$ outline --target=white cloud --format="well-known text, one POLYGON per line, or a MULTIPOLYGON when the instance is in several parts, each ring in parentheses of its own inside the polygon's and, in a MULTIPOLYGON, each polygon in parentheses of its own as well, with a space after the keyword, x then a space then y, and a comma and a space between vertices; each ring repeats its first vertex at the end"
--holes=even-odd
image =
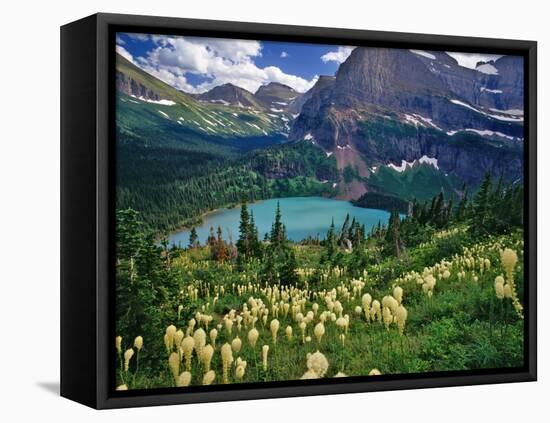
POLYGON ((173 37, 156 35, 151 38, 157 46, 144 56, 136 59, 137 65, 167 83, 179 89, 189 92, 204 92, 220 84, 231 83, 254 92, 262 85, 271 82, 279 82, 290 86, 301 93, 308 90, 316 81, 315 77, 309 81, 299 76, 287 74, 277 67, 271 66, 260 68, 254 63, 253 59, 261 55, 262 44, 257 41, 200 38, 192 37, 173 37), (195 86, 188 82, 187 74, 197 75, 207 80, 195 86))
POLYGON ((281 51, 280 58, 288 58, 289 56, 289 55, 286 51, 283 51, 282 53, 281 51))
POLYGON ((116 44, 119 45, 124 45, 125 43, 125 42, 117 33, 116 38, 116 44))
POLYGON ((119 45, 117 45, 116 48, 116 52, 131 62, 135 64, 136 64, 133 57, 123 46, 119 45))
POLYGON ((460 66, 472 69, 475 69, 478 62, 487 62, 492 60, 496 60, 504 56, 500 55, 489 54, 471 53, 451 52, 447 52, 447 54, 454 58, 460 66))
POLYGON ((339 63, 343 63, 349 56, 355 47, 345 46, 340 46, 336 51, 332 51, 325 54, 321 56, 321 60, 326 63, 332 61, 339 63))

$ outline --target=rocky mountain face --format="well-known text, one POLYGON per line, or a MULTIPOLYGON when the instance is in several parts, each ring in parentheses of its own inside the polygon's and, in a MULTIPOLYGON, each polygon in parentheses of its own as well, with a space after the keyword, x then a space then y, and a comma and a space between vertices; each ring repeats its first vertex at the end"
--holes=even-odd
POLYGON ((258 109, 263 108, 255 97, 254 94, 242 88, 241 88, 229 83, 215 87, 207 92, 195 96, 200 100, 227 105, 228 104, 241 107, 250 107, 258 109))
POLYGON ((300 96, 300 94, 289 86, 279 83, 272 82, 265 85, 260 86, 256 92, 255 97, 264 107, 273 111, 279 111, 286 110, 290 102, 300 96))
POLYGON ((331 76, 327 76, 321 75, 314 86, 304 94, 300 95, 290 102, 287 109, 289 113, 296 114, 301 113, 302 108, 305 103, 313 97, 319 95, 320 91, 333 86, 336 77, 331 76))
POLYGON ((139 82, 132 78, 128 75, 121 72, 116 72, 116 89, 119 91, 131 96, 133 96, 144 99, 158 101, 162 99, 159 93, 155 91, 149 87, 139 82))
MULTIPOLYGON (((261 86, 254 94, 244 89, 229 83, 217 86, 204 93, 191 95, 193 97, 204 102, 216 103, 224 105, 230 105, 273 113, 277 113, 290 112, 290 109, 295 110, 291 113, 297 113, 304 101, 300 102, 305 95, 297 92, 289 86, 282 84, 273 82, 261 86)), ((331 77, 324 77, 329 79, 331 77)))
POLYGON ((430 51, 423 54, 417 54, 418 59, 422 61, 429 70, 446 84, 450 91, 472 104, 487 108, 492 108, 500 110, 523 109, 523 93, 524 89, 523 74, 523 61, 522 57, 506 56, 502 57, 495 61, 485 62, 479 62, 474 70, 459 66, 456 60, 444 52, 430 51))
POLYGON ((368 176, 381 166, 413 161, 425 156, 436 159, 438 169, 475 185, 488 169, 495 174, 503 174, 509 179, 522 178, 523 103, 523 72, 520 58, 504 57, 494 62, 478 64, 477 70, 462 67, 450 56, 443 52, 433 52, 361 47, 356 49, 340 67, 333 81, 314 87, 306 94, 298 116, 291 128, 289 140, 307 139, 320 146, 329 154, 334 154, 340 168, 353 167, 362 179, 344 188, 346 198, 356 197, 358 193, 368 191, 368 176))

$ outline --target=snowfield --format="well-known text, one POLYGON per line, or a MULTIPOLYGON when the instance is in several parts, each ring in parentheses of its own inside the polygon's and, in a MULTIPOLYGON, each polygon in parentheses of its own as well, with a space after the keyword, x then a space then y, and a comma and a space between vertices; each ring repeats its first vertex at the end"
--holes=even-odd
POLYGON ((412 167, 417 162, 421 164, 425 163, 430 165, 439 170, 438 162, 437 158, 431 158, 425 155, 418 159, 411 162, 407 162, 406 160, 402 160, 400 165, 398 166, 390 162, 387 166, 400 173, 404 172, 408 167, 412 167))
POLYGON ((167 106, 172 106, 176 104, 176 102, 169 100, 162 99, 157 101, 158 100, 145 99, 147 98, 141 97, 143 96, 138 97, 134 95, 132 95, 130 96, 141 101, 149 103, 167 106))

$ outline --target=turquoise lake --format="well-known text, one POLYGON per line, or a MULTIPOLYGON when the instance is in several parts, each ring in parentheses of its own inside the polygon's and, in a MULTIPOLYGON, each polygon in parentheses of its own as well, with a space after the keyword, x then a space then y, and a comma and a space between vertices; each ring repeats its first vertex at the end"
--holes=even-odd
MULTIPOLYGON (((280 205, 282 218, 287 230, 288 239, 299 241, 310 236, 324 238, 333 218, 337 229, 341 227, 347 214, 361 223, 365 225, 367 232, 380 221, 384 224, 388 222, 389 212, 383 210, 362 208, 353 206, 350 202, 319 197, 289 197, 291 198, 270 199, 247 205, 253 211, 256 224, 261 240, 266 232, 270 232, 278 201, 280 205)), ((232 238, 235 243, 239 236, 240 206, 229 209, 223 209, 208 213, 203 218, 203 223, 196 228, 200 243, 204 244, 212 226, 216 230, 219 225, 222 229, 224 239, 232 238)), ((169 242, 183 247, 188 246, 190 229, 186 229, 174 233, 169 236, 169 242)))

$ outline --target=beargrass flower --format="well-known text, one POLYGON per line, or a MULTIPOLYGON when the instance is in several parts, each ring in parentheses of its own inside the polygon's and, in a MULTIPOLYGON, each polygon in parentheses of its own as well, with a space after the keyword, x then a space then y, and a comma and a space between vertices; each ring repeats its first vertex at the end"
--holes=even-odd
POLYGON ((258 339, 259 335, 259 333, 257 329, 256 328, 252 328, 248 333, 248 341, 250 345, 254 348, 258 339))
POLYGON ((268 345, 264 345, 262 348, 262 358, 263 370, 266 371, 267 371, 268 363, 268 355, 269 347, 268 345))
POLYGON ((188 371, 183 371, 176 379, 176 386, 179 387, 186 387, 190 385, 192 377, 191 373, 188 371))
POLYGON ((134 354, 134 350, 133 349, 129 349, 125 351, 124 356, 124 369, 127 373, 129 369, 129 363, 134 354))

